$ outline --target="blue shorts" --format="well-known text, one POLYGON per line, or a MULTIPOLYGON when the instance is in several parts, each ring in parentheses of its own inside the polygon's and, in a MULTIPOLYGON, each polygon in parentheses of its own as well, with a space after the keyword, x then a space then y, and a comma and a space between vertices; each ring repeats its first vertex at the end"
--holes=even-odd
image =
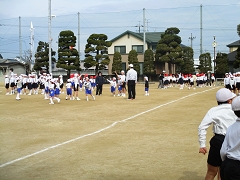
POLYGON ((145 86, 145 91, 148 91, 149 88, 146 88, 145 86))
POLYGON ((113 86, 111 86, 111 92, 115 92, 116 88, 113 86))
POLYGON ((49 93, 49 88, 47 86, 45 89, 45 93, 49 93))
POLYGON ((121 91, 122 90, 122 86, 120 86, 122 85, 118 86, 118 90, 121 91))
POLYGON ((22 89, 23 88, 17 88, 17 92, 20 93, 22 89))
POLYGON ((67 95, 72 95, 72 88, 67 88, 67 95))
POLYGON ((50 94, 50 97, 54 97, 55 94, 54 89, 51 89, 50 92, 49 96, 50 94))
POLYGON ((92 93, 90 89, 86 89, 85 92, 87 94, 92 94, 92 93))
POLYGON ((55 90, 55 95, 59 95, 60 94, 60 90, 61 89, 57 88, 55 90))

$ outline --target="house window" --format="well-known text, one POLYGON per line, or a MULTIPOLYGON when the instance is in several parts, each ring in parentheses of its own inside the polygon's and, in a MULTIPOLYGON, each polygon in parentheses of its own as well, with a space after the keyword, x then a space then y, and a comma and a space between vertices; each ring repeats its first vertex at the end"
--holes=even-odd
POLYGON ((152 45, 152 51, 155 52, 156 52, 157 45, 152 45))
POLYGON ((132 48, 132 50, 134 50, 138 53, 143 53, 143 45, 133 45, 132 48))
POLYGON ((114 52, 120 52, 120 54, 126 54, 126 46, 114 46, 114 52))

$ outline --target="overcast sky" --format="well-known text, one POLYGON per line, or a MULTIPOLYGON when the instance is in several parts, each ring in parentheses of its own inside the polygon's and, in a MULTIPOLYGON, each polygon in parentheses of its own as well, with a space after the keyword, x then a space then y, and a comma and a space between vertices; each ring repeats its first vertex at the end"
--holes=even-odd
MULTIPOLYGON (((234 0, 230 1, 222 0, 173 0, 169 1, 147 0, 103 0, 105 1, 93 0, 89 1, 83 0, 51 0, 51 14, 56 15, 52 20, 53 50, 57 51, 57 37, 60 31, 65 30, 72 30, 77 37, 78 31, 78 18, 77 13, 80 12, 80 51, 83 57, 86 40, 92 33, 103 33, 107 35, 110 40, 122 33, 128 30, 138 32, 138 25, 142 26, 143 22, 143 8, 146 9, 145 17, 147 21, 146 25, 148 33, 156 31, 161 32, 165 31, 168 27, 177 27, 181 30, 180 35, 182 39, 182 44, 189 46, 191 45, 190 37, 192 32, 194 39, 192 43, 195 54, 194 57, 198 59, 200 50, 200 5, 203 5, 202 11, 203 21, 203 51, 213 53, 212 43, 213 41, 213 36, 216 36, 216 40, 218 44, 216 50, 227 53, 228 49, 226 45, 240 39, 237 33, 237 24, 240 24, 240 0, 234 0)), ((30 30, 30 23, 33 22, 35 37, 35 50, 39 41, 43 41, 48 42, 48 0, 0 0, 0 52, 4 58, 13 58, 19 55, 19 16, 21 16, 22 50, 23 52, 30 49, 30 30)))

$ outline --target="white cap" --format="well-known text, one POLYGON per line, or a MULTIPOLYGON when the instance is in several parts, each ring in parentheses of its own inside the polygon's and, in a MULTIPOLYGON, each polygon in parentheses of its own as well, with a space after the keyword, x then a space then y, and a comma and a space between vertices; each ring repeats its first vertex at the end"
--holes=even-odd
POLYGON ((133 65, 134 64, 129 64, 129 68, 130 66, 132 69, 133 65))
POLYGON ((216 100, 219 102, 225 102, 235 97, 237 95, 233 93, 228 89, 226 88, 221 88, 221 89, 217 91, 216 96, 216 100))
POLYGON ((232 110, 235 111, 240 111, 240 96, 239 96, 235 98, 234 98, 232 102, 232 110))

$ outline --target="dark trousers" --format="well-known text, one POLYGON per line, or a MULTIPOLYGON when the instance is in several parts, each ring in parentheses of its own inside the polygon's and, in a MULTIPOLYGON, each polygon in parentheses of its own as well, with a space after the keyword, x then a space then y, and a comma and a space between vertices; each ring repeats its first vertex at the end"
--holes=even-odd
POLYGON ((220 170, 221 179, 224 180, 240 180, 240 161, 236 160, 232 160, 232 159, 227 158, 222 162, 220 170))
POLYGON ((95 86, 97 87, 96 91, 96 95, 101 95, 102 93, 102 86, 104 85, 99 85, 95 86))
POLYGON ((128 80, 128 99, 135 99, 135 93, 136 95, 135 86, 135 80, 128 80))

